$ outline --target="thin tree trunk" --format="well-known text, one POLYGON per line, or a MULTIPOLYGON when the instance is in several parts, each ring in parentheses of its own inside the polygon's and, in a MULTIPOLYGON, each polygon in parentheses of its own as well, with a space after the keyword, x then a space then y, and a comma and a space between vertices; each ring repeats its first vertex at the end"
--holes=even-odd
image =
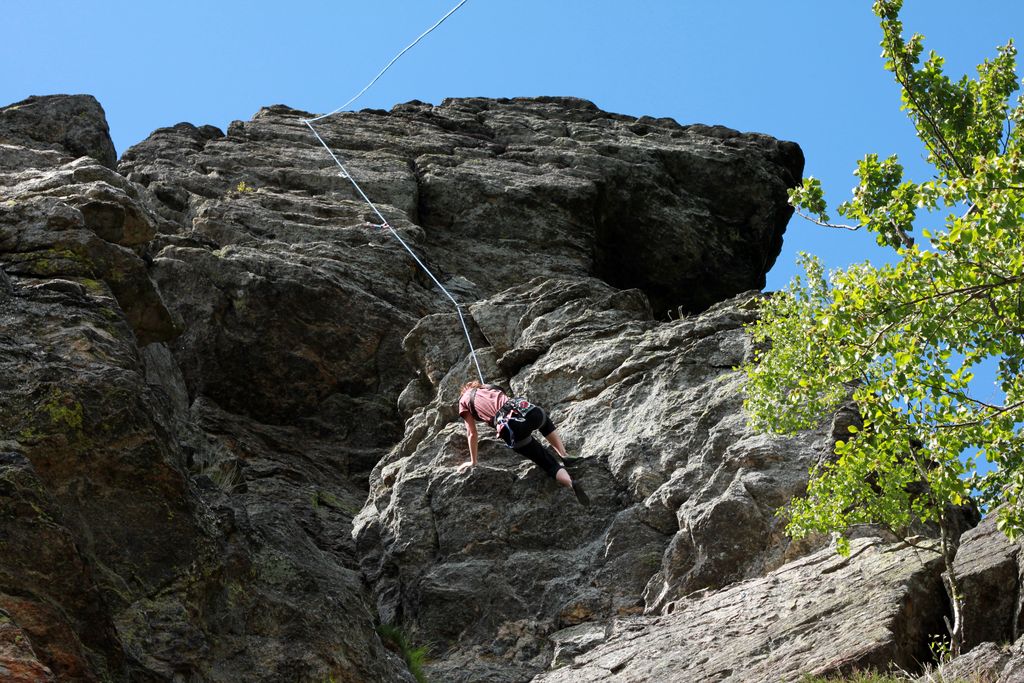
POLYGON ((944 581, 952 606, 953 614, 953 621, 951 625, 947 619, 947 627, 950 637, 950 657, 959 657, 963 640, 963 594, 961 590, 960 582, 954 569, 955 550, 951 541, 948 529, 948 523, 944 514, 939 524, 940 528, 941 549, 946 571, 944 581))

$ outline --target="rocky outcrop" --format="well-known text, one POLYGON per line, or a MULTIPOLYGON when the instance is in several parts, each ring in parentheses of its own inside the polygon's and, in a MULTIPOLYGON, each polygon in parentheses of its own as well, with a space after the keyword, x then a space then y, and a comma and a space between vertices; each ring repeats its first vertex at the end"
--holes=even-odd
POLYGON ((1015 641, 1022 631, 1021 599, 1022 569, 1020 561, 1021 542, 1011 542, 996 526, 996 518, 992 514, 977 526, 963 535, 954 565, 964 593, 964 651, 984 642, 1002 643, 1015 641))
MULTIPOLYGON (((461 301, 486 375, 545 405, 558 423, 594 505, 585 508, 493 439, 483 441, 480 467, 459 473, 467 445, 454 411, 459 385, 474 374, 454 311, 334 168, 295 110, 272 106, 226 130, 182 124, 158 130, 111 168, 101 111, 91 98, 33 99, 0 111, 0 608, 0 666, 74 681, 412 681, 401 660, 374 631, 381 621, 398 627, 411 643, 432 646, 428 672, 435 681, 599 680, 613 672, 623 680, 783 680, 863 666, 914 665, 945 611, 937 561, 930 554, 860 538, 850 560, 786 539, 775 510, 804 488, 809 466, 827 457, 850 412, 789 440, 754 434, 746 427, 738 365, 752 352, 745 332, 789 215, 784 192, 801 176, 798 147, 755 134, 612 114, 576 99, 458 100, 339 115, 320 125, 383 214, 461 301)), ((1017 571, 1003 548, 992 555, 1001 571, 1017 571)))
MULTIPOLYGON (((25 148, 50 150, 66 157, 90 157, 109 169, 114 169, 117 161, 116 153, 102 107, 92 96, 57 95, 44 97, 34 97, 0 108, 0 144, 25 148)), ((5 156, 19 153, 7 148, 5 156)))
POLYGON ((671 615, 617 620, 609 628, 604 642, 579 649, 562 667, 533 679, 537 683, 578 683, 611 680, 634 683, 653 681, 800 681, 807 674, 825 676, 895 666, 911 671, 928 659, 927 636, 940 631, 946 606, 941 587, 942 562, 937 552, 884 544, 878 539, 859 539, 853 542, 850 558, 838 557, 833 549, 825 549, 759 578, 741 582, 722 590, 698 594, 678 601, 671 615))
MULTIPOLYGON (((1 480, 6 488, 3 507, 5 551, 0 562, 0 606, 32 639, 37 653, 60 680, 124 679, 134 669, 123 649, 129 639, 116 637, 116 614, 139 597, 159 590, 199 552, 202 532, 191 514, 187 483, 178 471, 173 440, 160 426, 149 397, 137 344, 167 338, 175 332, 165 306, 148 276, 145 261, 126 244, 131 238, 104 230, 111 225, 87 206, 130 206, 142 224, 148 220, 130 197, 137 189, 91 157, 74 158, 76 149, 51 150, 49 141, 36 147, 4 145, 1 177, 0 244, 6 286, 0 290, 0 382, 4 395, 0 402, 1 480)), ((105 122, 85 123, 99 109, 87 98, 73 119, 79 128, 105 131, 105 122)), ((66 120, 75 110, 75 101, 57 97, 53 119, 66 120)), ((46 109, 45 101, 33 100, 30 107, 46 109)), ((26 126, 19 117, 16 132, 26 126)))
MULTIPOLYGON (((514 377, 572 334, 588 332, 567 354, 603 337, 620 335, 597 365, 605 372, 628 360, 627 348, 649 338, 653 348, 698 344, 718 324, 734 337, 700 375, 719 376, 742 358, 742 314, 693 333, 687 325, 658 335, 649 304, 692 311, 763 282, 789 215, 784 192, 800 173, 799 149, 761 136, 607 114, 582 101, 565 99, 494 101, 473 99, 340 116, 321 124, 324 137, 340 150, 368 194, 453 291, 472 303, 473 333, 494 376, 514 377)), ((159 198, 158 212, 182 227, 152 242, 154 277, 187 331, 169 347, 183 375, 189 402, 204 397, 229 413, 265 424, 318 430, 335 451, 349 455, 344 472, 359 481, 378 460, 377 475, 433 440, 434 431, 459 444, 447 422, 456 377, 466 376, 464 341, 447 304, 394 241, 370 223, 376 220, 312 140, 297 111, 272 106, 220 136, 217 130, 181 125, 159 131, 126 154, 119 169, 159 198), (386 447, 401 442, 385 460, 386 447)), ((671 405, 649 420, 647 447, 619 437, 620 472, 595 457, 589 478, 596 489, 627 489, 566 534, 566 560, 609 534, 630 550, 604 570, 602 585, 558 604, 541 596, 517 596, 518 610, 484 609, 487 569, 509 561, 508 549, 495 548, 484 563, 464 567, 469 584, 452 589, 452 568, 423 560, 438 550, 426 544, 436 526, 420 485, 449 500, 445 524, 454 525, 463 513, 465 490, 446 487, 447 468, 398 476, 406 498, 389 501, 390 490, 372 493, 372 506, 360 518, 357 542, 384 621, 398 621, 415 637, 449 649, 434 671, 478 675, 483 669, 460 665, 502 629, 526 634, 507 652, 526 667, 491 666, 509 681, 543 667, 552 617, 567 609, 579 620, 641 608, 648 583, 652 605, 687 590, 748 575, 779 561, 786 550, 771 512, 786 494, 740 492, 756 475, 738 477, 730 505, 709 503, 741 466, 742 456, 688 513, 699 529, 679 531, 676 498, 633 508, 666 482, 688 448, 701 448, 705 434, 698 434, 653 467, 636 468, 633 459, 675 437, 655 435, 671 405), (754 518, 747 549, 721 556, 704 542, 721 544, 729 506, 754 518), (457 642, 469 619, 447 604, 460 591, 476 611, 491 611, 486 628, 471 641, 457 642), (680 533, 665 576, 652 581, 668 543, 680 533), (394 580, 396 547, 417 578, 394 580), (395 518, 381 527, 371 510, 394 507, 395 518), (413 602, 423 622, 408 615, 413 602)), ((736 377, 720 386, 707 427, 725 422, 707 465, 693 466, 688 477, 716 469, 731 436, 742 432, 736 377)), ((522 387, 559 410, 585 398, 553 386, 565 380, 523 377, 522 387)), ((630 370, 586 389, 596 395, 617 382, 681 369, 639 354, 630 370)), ((594 449, 631 416, 583 412, 571 432, 586 432, 582 425, 608 425, 592 442, 594 449)), ((785 491, 797 492, 815 448, 805 445, 786 476, 785 491)), ((532 546, 543 546, 550 511, 531 512, 532 546)), ((688 390, 686 416, 669 416, 672 426, 705 409, 700 387, 688 390)), ((781 458, 781 447, 764 446, 765 459, 781 458)), ((520 501, 521 510, 539 506, 532 493, 520 501)), ((500 515, 481 539, 509 522, 500 515)), ((523 582, 511 581, 506 596, 522 591, 523 582)), ((524 555, 523 577, 536 570, 524 555)), ((578 367, 550 371, 569 376, 578 367)))
POLYGON ((180 338, 190 321, 177 317, 159 289, 149 249, 158 235, 174 235, 179 226, 151 191, 125 179, 49 130, 51 120, 71 119, 83 130, 106 130, 102 114, 91 98, 32 99, 30 110, 39 111, 42 133, 29 136, 24 118, 0 119, 0 237, 0 527, 0 607, 42 664, 60 681, 258 680, 408 680, 402 664, 379 640, 351 550, 350 519, 365 497, 349 475, 350 456, 332 443, 316 448, 318 434, 299 440, 292 431, 238 421, 205 397, 189 397, 181 370, 164 343, 180 338), (263 486, 279 478, 271 493, 263 486))
MULTIPOLYGON (((360 184, 394 225, 404 230, 446 279, 457 275, 473 283, 467 294, 488 296, 535 277, 595 275, 619 289, 642 288, 661 316, 668 308, 696 311, 743 291, 760 287, 781 246, 782 234, 791 212, 785 189, 799 181, 804 159, 797 145, 718 127, 682 126, 668 119, 634 118, 603 112, 588 102, 567 97, 511 100, 455 99, 438 106, 413 102, 386 112, 344 113, 317 123, 323 137, 347 159, 360 184)), ((405 291, 402 282, 415 274, 414 265, 396 249, 397 262, 367 269, 366 242, 394 245, 359 223, 377 221, 300 121, 307 113, 278 106, 262 110, 249 122, 234 122, 225 138, 215 129, 180 125, 160 131, 125 154, 119 167, 130 179, 151 187, 170 210, 185 213, 189 234, 223 244, 315 243, 318 256, 352 265, 350 274, 381 282, 379 296, 405 291), (248 202, 223 202, 241 182, 257 190, 248 202)))
MULTIPOLYGON (((586 509, 514 453, 491 441, 482 446, 480 466, 464 475, 454 469, 467 455, 462 424, 453 422, 459 385, 469 370, 464 360, 437 381, 436 399, 408 419, 405 438, 372 473, 369 504, 356 520, 356 543, 384 620, 400 622, 440 652, 431 674, 444 681, 521 681, 546 668, 553 651, 547 636, 562 628, 611 617, 659 610, 683 595, 759 575, 806 549, 789 545, 774 511, 804 488, 809 468, 831 442, 828 430, 788 439, 758 436, 746 428, 737 366, 751 350, 742 326, 753 319, 751 295, 720 304, 701 315, 661 324, 646 317, 641 293, 615 291, 602 284, 537 280, 473 306, 473 315, 491 343, 483 359, 495 377, 505 368, 515 392, 531 396, 552 411, 570 451, 585 459, 573 472, 585 485, 594 504, 586 509)), ((405 340, 411 356, 428 368, 446 365, 417 328, 405 340)))
POLYGON ((990 514, 976 527, 963 534, 955 559, 954 568, 960 580, 963 594, 964 654, 942 666, 940 672, 944 680, 981 680, 996 683, 1015 683, 1024 680, 1024 642, 1021 638, 1021 603, 1022 568, 1020 560, 1021 541, 1010 541, 997 527, 995 514, 990 514))
POLYGON ((918 679, 919 683, 929 683, 941 676, 939 680, 968 681, 981 681, 985 683, 1019 683, 1024 680, 1024 644, 1020 643, 1012 645, 984 642, 957 658, 937 668, 937 672, 925 675, 918 679))

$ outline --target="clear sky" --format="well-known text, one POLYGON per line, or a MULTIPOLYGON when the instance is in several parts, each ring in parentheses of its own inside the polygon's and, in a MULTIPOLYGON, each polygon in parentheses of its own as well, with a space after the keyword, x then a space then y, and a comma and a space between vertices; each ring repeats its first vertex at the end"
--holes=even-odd
MULTIPOLYGON (((822 178, 833 205, 848 195, 855 161, 867 152, 896 153, 919 175, 925 173, 917 140, 899 107, 898 91, 879 59, 880 31, 867 0, 734 0, 711 2, 688 0, 473 0, 406 56, 355 106, 384 108, 413 99, 436 103, 449 96, 573 95, 589 99, 604 109, 631 115, 669 116, 682 123, 721 124, 799 142, 807 158, 806 174, 822 178)), ((233 119, 247 119, 263 105, 281 103, 315 112, 333 110, 356 92, 400 49, 457 3, 453 0, 310 0, 304 2, 185 0, 170 2, 51 0, 4 0, 2 18, 0 105, 35 94, 90 93, 104 105, 119 154, 155 129, 182 121, 225 127, 233 119)), ((947 56, 948 71, 957 75, 970 71, 1010 37, 1024 35, 1024 2, 1019 0, 906 0, 904 16, 908 29, 926 35, 926 47, 947 56)), ((867 234, 834 232, 794 219, 787 232, 784 250, 769 277, 768 289, 779 288, 792 276, 797 250, 817 252, 830 267, 886 256, 867 234)))

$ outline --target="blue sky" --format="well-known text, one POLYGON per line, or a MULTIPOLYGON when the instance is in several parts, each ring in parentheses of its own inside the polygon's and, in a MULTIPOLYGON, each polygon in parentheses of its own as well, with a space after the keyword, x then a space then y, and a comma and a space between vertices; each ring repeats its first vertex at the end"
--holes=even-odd
MULTIPOLYGON (((387 108, 412 98, 436 103, 449 96, 575 95, 616 113, 673 117, 681 123, 724 124, 741 130, 762 132, 801 143, 807 158, 806 173, 821 178, 834 205, 850 192, 854 162, 866 152, 897 153, 917 176, 926 173, 912 128, 899 109, 899 92, 879 60, 879 29, 868 0, 806 0, 702 2, 691 0, 640 0, 630 3, 608 0, 473 0, 406 56, 355 106, 387 108)), ((37 0, 5 3, 0 58, 0 105, 35 94, 66 92, 94 94, 104 105, 119 154, 157 128, 182 121, 226 127, 232 119, 248 119, 260 106, 281 103, 316 112, 333 110, 360 89, 393 55, 455 4, 455 0, 309 0, 304 3, 181 0, 172 4, 129 1, 37 0)), ((974 66, 1014 34, 1024 33, 1024 4, 1019 0, 907 0, 904 15, 907 28, 926 35, 926 47, 944 54, 950 74, 973 73, 974 66)), ((769 277, 768 289, 780 288, 793 275, 796 251, 819 253, 829 267, 886 256, 867 234, 829 231, 795 219, 787 231, 784 250, 769 277)))

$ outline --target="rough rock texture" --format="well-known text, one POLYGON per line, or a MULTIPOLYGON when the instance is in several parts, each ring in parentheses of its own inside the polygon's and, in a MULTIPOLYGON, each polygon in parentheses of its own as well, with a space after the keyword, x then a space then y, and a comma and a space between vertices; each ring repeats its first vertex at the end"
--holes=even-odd
POLYGON ((1024 653, 1019 645, 1013 647, 999 646, 989 641, 975 647, 968 652, 938 668, 937 676, 933 673, 927 673, 918 679, 919 683, 931 683, 936 680, 947 681, 967 681, 971 683, 1021 683, 1024 679, 1024 653))
POLYGON ((1019 683, 1024 681, 1024 640, 1018 638, 1022 632, 1022 587, 1024 570, 1021 564, 1021 541, 1012 542, 997 528, 995 515, 990 515, 976 527, 963 534, 954 564, 964 595, 964 654, 941 668, 943 680, 978 680, 987 683, 1019 683))
POLYGON ((33 653, 60 681, 239 680, 404 680, 403 664, 379 642, 351 548, 350 519, 365 497, 348 473, 350 454, 325 445, 317 449, 316 433, 300 442, 292 431, 238 422, 202 396, 190 402, 180 370, 164 343, 180 336, 188 321, 174 319, 152 275, 150 247, 159 234, 174 234, 178 227, 153 194, 82 153, 77 131, 105 131, 102 112, 91 98, 36 98, 0 122, 0 306, 0 607, 28 638, 33 653), (30 112, 37 112, 41 133, 32 128, 30 112), (60 136, 50 129, 70 119, 60 136), (267 492, 265 482, 281 480, 267 492))
MULTIPOLYGON (((826 429, 788 440, 751 434, 741 412, 740 376, 733 370, 751 349, 741 326, 752 319, 750 295, 720 304, 701 315, 661 324, 647 319, 639 292, 618 292, 600 284, 538 279, 473 306, 473 316, 492 345, 483 360, 510 370, 532 360, 510 378, 513 391, 533 397, 552 412, 571 452, 586 458, 574 471, 585 484, 594 505, 586 509, 517 455, 490 440, 481 448, 481 466, 462 476, 454 466, 466 459, 464 431, 452 421, 465 362, 438 380, 437 400, 416 411, 406 425, 406 437, 372 473, 369 504, 356 521, 356 542, 384 620, 400 621, 444 655, 430 670, 441 681, 519 681, 543 669, 552 655, 546 635, 566 626, 659 608, 687 593, 759 575, 782 564, 788 553, 804 552, 784 539, 775 510, 805 487, 808 469, 832 443, 826 429)), ((405 340, 411 355, 428 368, 441 366, 418 326, 405 340)))
POLYGON ((31 652, 33 643, 59 680, 91 680, 104 674, 115 679, 127 669, 122 648, 115 635, 109 608, 103 598, 86 554, 77 547, 75 530, 62 516, 59 505, 25 456, 11 452, 0 454, 0 545, 4 549, 0 566, 0 628, 9 636, 19 629, 25 636, 22 651, 31 652))
POLYGON ((57 95, 44 97, 34 97, 0 108, 0 144, 36 148, 46 148, 71 157, 89 156, 108 168, 113 169, 117 161, 116 154, 104 113, 98 101, 90 96, 57 95))
POLYGON ((621 619, 611 625, 608 640, 574 657, 570 664, 533 679, 537 683, 582 682, 611 680, 636 683, 651 681, 779 681, 799 681, 805 673, 824 676, 872 668, 885 670, 892 664, 912 671, 929 655, 924 645, 928 632, 938 633, 947 608, 941 592, 941 560, 938 554, 897 545, 885 545, 878 539, 857 539, 848 558, 838 557, 833 549, 826 549, 781 567, 763 577, 742 582, 719 591, 702 593, 678 601, 669 616, 621 619))
MULTIPOLYGON (((687 364, 625 353, 647 338, 654 351, 676 345, 696 346, 716 329, 692 331, 693 323, 658 333, 649 308, 695 310, 764 282, 789 214, 784 190, 798 178, 803 163, 798 147, 757 135, 607 114, 584 101, 567 99, 495 101, 473 99, 340 116, 318 126, 327 140, 341 150, 365 191, 453 291, 471 304, 476 342, 510 378, 572 333, 592 333, 583 343, 615 334, 598 366, 605 372, 626 363, 620 395, 648 371, 680 372, 687 364)), ((376 220, 312 140, 297 111, 272 106, 222 135, 215 129, 181 125, 161 130, 125 154, 119 170, 159 198, 157 212, 182 226, 151 241, 152 273, 186 332, 169 346, 194 406, 200 397, 241 418, 297 428, 296 443, 313 431, 345 458, 344 473, 359 482, 390 445, 402 441, 385 462, 390 466, 435 437, 421 429, 423 421, 449 420, 454 378, 437 390, 442 377, 466 377, 464 341, 446 303, 395 241, 367 222, 376 220)), ((492 646, 527 666, 498 673, 511 681, 543 666, 553 617, 567 610, 575 621, 640 608, 648 582, 655 602, 687 590, 746 576, 780 560, 785 550, 771 512, 802 485, 814 448, 793 459, 777 492, 765 491, 756 474, 740 474, 744 455, 722 469, 722 453, 740 433, 753 440, 752 471, 787 449, 745 435, 738 409, 737 379, 723 382, 709 412, 699 389, 683 386, 721 375, 743 358, 741 326, 750 314, 720 314, 733 337, 693 378, 668 378, 707 425, 661 462, 637 468, 634 459, 676 437, 654 434, 684 421, 670 405, 658 405, 644 444, 630 436, 613 440, 623 453, 614 473, 600 457, 593 460, 592 487, 617 491, 602 511, 577 519, 578 531, 563 540, 564 559, 554 550, 546 522, 551 515, 529 488, 516 494, 520 511, 533 519, 523 540, 541 553, 547 578, 578 553, 579 544, 616 542, 602 553, 625 557, 602 561, 599 584, 565 598, 517 597, 518 609, 484 609, 485 571, 507 561, 515 545, 503 548, 487 537, 509 525, 507 516, 475 532, 484 547, 495 546, 484 562, 464 567, 474 587, 459 587, 471 609, 489 611, 488 628, 446 653, 442 678, 501 631, 518 644, 492 646), (668 480, 690 449, 708 451, 692 458, 691 479, 720 470, 720 478, 682 518, 697 529, 680 531, 670 485, 644 510, 632 508, 668 480), (743 540, 726 542, 722 527, 737 509, 751 517, 754 530, 743 540), (735 477, 734 490, 724 506, 712 502, 735 477), (706 447, 704 429, 721 431, 719 443, 706 447), (673 556, 662 560, 668 542, 679 532, 673 556), (652 582, 652 576, 663 563, 668 574, 652 582)), ((383 621, 398 621, 419 639, 449 646, 470 622, 451 602, 456 575, 443 563, 420 564, 414 571, 432 573, 425 584, 380 578, 393 572, 395 548, 375 546, 376 520, 365 512, 357 541, 368 570, 383 621), (414 590, 422 624, 389 594, 414 590)), ((446 468, 403 479, 396 545, 423 544, 432 527, 416 505, 446 468)), ((564 379, 525 378, 522 387, 557 409, 589 397, 565 394, 564 379)), ((583 410, 570 434, 595 424, 594 449, 631 414, 614 415, 583 410)), ((467 514, 465 492, 449 488, 448 525, 467 514)), ((593 394, 613 385, 591 367, 593 394)), ((479 481, 479 497, 490 504, 492 481, 479 481)), ((535 571, 536 558, 523 555, 523 576, 535 571)), ((512 581, 505 595, 524 590, 522 582, 512 581)), ((412 551, 402 550, 403 562, 417 562, 412 551)), ((565 367, 552 373, 570 376, 579 368, 565 367)), ((442 438, 461 443, 450 427, 442 438)))
MULTIPOLYGON (((276 105, 223 131, 183 124, 159 130, 113 165, 104 145, 106 123, 94 99, 63 97, 32 99, 0 111, 0 611, 0 663, 71 681, 411 681, 402 661, 373 630, 380 621, 397 625, 413 644, 433 646, 428 671, 435 681, 519 681, 607 673, 599 653, 648 641, 666 650, 737 630, 735 655, 664 664, 714 677, 743 659, 785 677, 916 657, 943 603, 934 561, 864 540, 849 563, 784 538, 775 509, 804 487, 809 466, 827 456, 849 413, 791 440, 754 435, 745 425, 738 365, 751 351, 744 329, 790 213, 784 196, 803 170, 799 147, 760 135, 615 115, 576 99, 459 100, 340 115, 319 126, 381 211, 463 303, 485 373, 546 406, 556 419, 594 504, 586 509, 497 442, 484 440, 479 468, 459 474, 467 446, 453 406, 461 383, 474 375, 452 307, 357 197, 301 121, 304 113, 276 105), (860 622, 844 641, 814 627, 827 614, 860 622), (751 617, 729 627, 737 609, 751 617)), ((650 680, 672 680, 639 653, 622 671, 648 671, 650 680)))
POLYGON ((49 683, 55 680, 51 670, 39 662, 32 649, 29 638, 10 618, 5 612, 0 611, 0 679, 8 683, 49 683))
MULTIPOLYGON (((403 228, 442 273, 467 278, 481 295, 491 295, 538 275, 594 275, 618 288, 643 288, 659 314, 675 306, 694 312, 743 291, 760 287, 781 246, 782 233, 792 211, 786 201, 786 188, 799 181, 804 159, 797 145, 719 127, 682 126, 668 119, 634 118, 603 112, 588 102, 567 97, 513 100, 457 99, 438 107, 413 101, 387 112, 341 114, 316 124, 323 137, 347 159, 356 178, 396 227, 403 228)), ((168 208, 198 219, 193 235, 220 243, 312 242, 321 258, 332 259, 332 249, 355 274, 390 284, 377 289, 403 291, 392 279, 404 267, 412 277, 414 265, 398 251, 399 262, 364 274, 358 248, 373 231, 357 228, 360 220, 378 221, 359 199, 300 121, 305 113, 279 106, 263 109, 249 122, 232 124, 224 138, 214 129, 181 125, 161 130, 125 154, 119 167, 131 179, 151 187, 168 208), (203 202, 224 199, 240 181, 258 190, 250 203, 203 202), (232 214, 229 229, 214 217, 232 214)))
POLYGON ((998 643, 1013 642, 1022 632, 1022 587, 1021 542, 1012 542, 997 528, 995 516, 989 516, 976 527, 963 535, 954 566, 961 581, 964 594, 964 651, 986 641, 998 643))

